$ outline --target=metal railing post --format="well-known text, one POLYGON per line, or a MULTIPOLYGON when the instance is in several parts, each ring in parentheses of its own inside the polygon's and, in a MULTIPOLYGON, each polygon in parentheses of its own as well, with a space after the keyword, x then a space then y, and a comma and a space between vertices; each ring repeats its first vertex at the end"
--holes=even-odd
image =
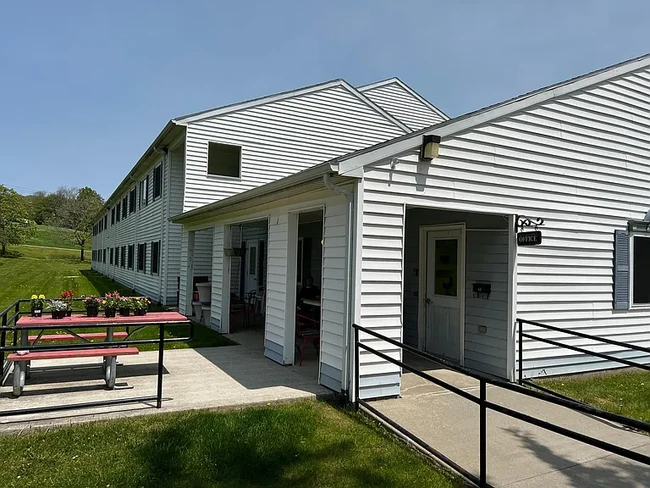
POLYGON ((523 381, 523 324, 521 320, 517 318, 518 336, 518 347, 519 345, 518 354, 518 383, 521 385, 523 381))
POLYGON ((7 315, 5 312, 2 316, 2 327, 3 329, 0 335, 0 345, 3 349, 2 353, 2 375, 0 381, 4 380, 5 370, 5 364, 6 352, 4 348, 6 345, 6 330, 4 329, 7 325, 7 315))
POLYGON ((354 340, 354 351, 355 355, 354 360, 354 371, 355 377, 354 386, 355 410, 358 411, 359 409, 359 383, 360 379, 359 362, 360 364, 359 357, 360 353, 359 346, 359 329, 355 325, 354 340))
POLYGON ((486 415, 487 411, 486 404, 486 382, 482 378, 480 381, 480 402, 479 406, 480 410, 479 443, 480 441, 480 487, 487 487, 487 420, 486 415))
POLYGON ((159 343, 158 366, 157 391, 157 400, 156 404, 157 408, 161 408, 162 404, 162 392, 163 370, 164 343, 164 326, 161 322, 159 332, 159 343))

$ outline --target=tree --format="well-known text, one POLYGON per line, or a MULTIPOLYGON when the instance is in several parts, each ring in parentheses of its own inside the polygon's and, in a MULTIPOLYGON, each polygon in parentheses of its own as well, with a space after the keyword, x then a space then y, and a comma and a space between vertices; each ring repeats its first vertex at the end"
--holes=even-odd
MULTIPOLYGON (((88 187, 84 187, 79 190, 74 190, 72 198, 66 198, 63 205, 58 214, 61 220, 61 225, 73 230, 71 238, 72 242, 80 247, 80 260, 84 262, 85 256, 85 246, 92 238, 92 228, 98 213, 101 209, 103 205, 103 198, 94 190, 88 187)), ((58 194, 63 189, 59 189, 58 194)))
POLYGON ((17 245, 22 243, 34 235, 35 227, 33 221, 29 220, 31 210, 29 202, 26 197, 22 196, 12 189, 0 185, 0 255, 6 255, 6 245, 17 245))

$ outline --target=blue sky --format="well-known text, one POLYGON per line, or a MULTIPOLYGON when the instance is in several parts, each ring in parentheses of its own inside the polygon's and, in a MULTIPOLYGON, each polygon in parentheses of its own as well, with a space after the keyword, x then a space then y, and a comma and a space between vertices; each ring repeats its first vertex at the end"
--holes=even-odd
POLYGON ((27 2, 3 2, 0 18, 0 182, 26 194, 39 189, 53 191, 59 186, 91 186, 107 197, 171 117, 342 77, 356 86, 396 75, 452 117, 540 87, 650 52, 650 1, 625 1, 417 0, 241 1, 55 1, 35 0, 27 2))

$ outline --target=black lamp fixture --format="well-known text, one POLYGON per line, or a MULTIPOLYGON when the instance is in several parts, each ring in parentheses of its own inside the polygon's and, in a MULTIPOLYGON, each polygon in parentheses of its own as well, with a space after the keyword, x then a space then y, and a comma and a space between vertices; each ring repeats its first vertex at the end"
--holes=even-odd
POLYGON ((423 137, 422 144, 420 150, 420 161, 430 161, 433 159, 438 157, 441 137, 437 135, 424 135, 423 137))

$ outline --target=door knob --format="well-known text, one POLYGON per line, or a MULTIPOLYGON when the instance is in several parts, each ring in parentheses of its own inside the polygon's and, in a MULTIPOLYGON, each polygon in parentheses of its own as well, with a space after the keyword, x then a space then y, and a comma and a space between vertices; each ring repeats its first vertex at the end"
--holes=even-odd
POLYGON ((427 305, 431 304, 431 299, 427 297, 425 300, 425 302, 427 305))

